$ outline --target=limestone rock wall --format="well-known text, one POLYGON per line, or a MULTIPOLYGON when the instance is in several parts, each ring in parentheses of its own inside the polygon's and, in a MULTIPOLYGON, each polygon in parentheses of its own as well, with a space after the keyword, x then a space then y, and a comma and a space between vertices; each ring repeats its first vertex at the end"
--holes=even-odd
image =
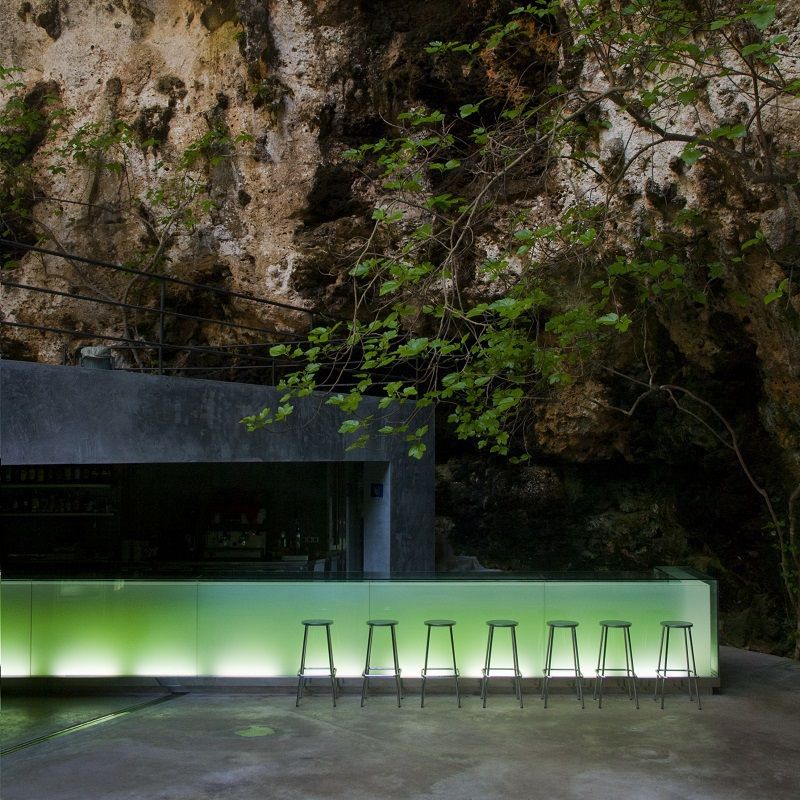
MULTIPOLYGON (((42 131, 27 144, 34 185, 28 219, 15 228, 21 238, 110 261, 125 262, 136 252, 156 253, 164 273, 335 314, 348 312, 347 266, 356 247, 368 234, 376 190, 341 154, 347 148, 381 137, 410 102, 451 107, 488 91, 510 91, 496 63, 471 72, 448 71, 423 53, 429 40, 470 39, 518 4, 499 0, 9 0, 0 4, 0 64, 24 68, 18 93, 72 112, 53 142, 42 131), (150 143, 146 149, 112 147, 104 157, 125 152, 120 172, 101 168, 91 157, 54 173, 47 169, 65 160, 54 151, 89 122, 100 128, 119 118, 150 143), (157 193, 176 175, 182 156, 216 129, 247 140, 221 146, 216 158, 199 160, 171 190, 173 202, 195 210, 188 227, 157 193)), ((626 403, 598 375, 537 406, 529 437, 541 464, 526 471, 473 465, 461 454, 452 455, 440 473, 442 526, 456 549, 471 550, 498 567, 646 567, 660 560, 689 560, 723 574, 741 609, 772 607, 779 593, 757 600, 761 565, 775 557, 760 535, 760 509, 733 462, 706 463, 685 426, 663 409, 651 409, 637 424, 609 409, 626 403), (720 482, 737 490, 713 491, 720 482)), ((665 363, 704 391, 747 434, 746 451, 761 479, 780 490, 800 473, 800 296, 795 287, 800 241, 800 211, 796 191, 733 182, 710 166, 681 169, 677 144, 655 149, 626 175, 618 212, 644 229, 668 225, 679 208, 700 207, 711 221, 699 244, 712 254, 731 252, 758 228, 770 247, 725 278, 728 297, 678 314, 657 311, 653 340, 665 363), (786 276, 794 282, 780 306, 760 302, 786 276)), ((129 335, 152 336, 154 323, 143 315, 93 309, 70 297, 35 297, 7 289, 2 310, 7 320, 129 335)), ((142 281, 113 277, 63 259, 20 254, 13 280, 153 306, 153 287, 142 281)), ((532 228, 596 189, 590 174, 554 162, 543 177, 531 163, 511 179, 507 212, 517 201, 532 209, 532 228)), ((178 297, 192 312, 288 331, 305 329, 307 316, 240 302, 199 304, 178 297)), ((601 170, 611 170, 648 140, 612 103, 600 109, 612 125, 596 142, 601 170)), ((89 341, 19 331, 8 334, 6 355, 58 362, 89 341)), ((798 151, 800 104, 786 103, 764 120, 777 148, 798 151)), ((707 113, 732 124, 752 113, 751 98, 734 84, 708 98, 707 113)), ((800 3, 784 0, 770 34, 786 33, 789 52, 800 47, 800 3)), ((220 335, 219 329, 172 322, 174 338, 198 344, 220 335)), ((603 91, 602 76, 589 62, 581 64, 583 84, 603 91)), ((488 224, 478 242, 488 255, 498 250, 498 237, 488 224)), ((623 369, 638 355, 622 348, 610 359, 623 369)), ((798 60, 789 57, 781 68, 796 76, 798 60)), ((492 291, 478 280, 468 291, 492 291)))
MULTIPOLYGON (((419 61, 426 41, 463 26, 472 16, 477 27, 489 16, 493 5, 440 0, 425 3, 276 0, 40 0, 0 6, 0 63, 25 69, 20 78, 28 92, 47 85, 60 107, 73 111, 55 144, 63 146, 83 125, 120 119, 153 145, 145 151, 125 150, 124 176, 68 161, 66 174, 52 175, 46 169, 66 160, 44 145, 31 149, 38 178, 30 221, 18 227, 27 240, 43 239, 66 251, 124 263, 134 251, 164 245, 168 274, 198 281, 219 281, 227 288, 306 307, 337 309, 336 285, 343 279, 336 266, 347 255, 352 237, 363 232, 371 199, 358 192, 356 172, 341 164, 340 151, 381 131, 426 79, 419 61), (214 203, 189 231, 175 223, 164 236, 166 211, 148 196, 168 182, 183 153, 216 126, 250 138, 209 168, 194 171, 198 194, 214 203)), ((139 295, 126 282, 112 281, 58 260, 23 256, 15 278, 22 282, 54 284, 63 291, 91 290, 129 301, 139 295)), ((68 300, 36 299, 7 294, 6 312, 21 321, 82 318, 86 308, 68 300)), ((304 316, 259 311, 243 304, 228 312, 242 321, 267 322, 288 330, 305 325, 304 316)), ((29 355, 59 359, 58 344, 29 333, 22 338, 29 355)), ((124 325, 117 314, 93 322, 110 329, 124 325)))

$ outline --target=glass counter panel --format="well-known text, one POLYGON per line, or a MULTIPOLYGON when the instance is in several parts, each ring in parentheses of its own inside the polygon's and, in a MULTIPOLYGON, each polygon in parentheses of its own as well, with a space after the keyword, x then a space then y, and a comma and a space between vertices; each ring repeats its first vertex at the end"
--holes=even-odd
POLYGON ((31 676, 51 676, 190 675, 195 673, 196 627, 196 586, 190 583, 111 581, 37 582, 32 584, 31 639, 31 676))
MULTIPOLYGON (((480 677, 484 662, 488 632, 486 621, 490 619, 510 618, 519 622, 517 633, 520 668, 524 675, 530 675, 542 636, 541 621, 544 592, 542 583, 456 581, 440 583, 424 582, 378 582, 371 584, 369 616, 377 618, 388 617, 400 621, 397 631, 399 659, 403 674, 409 677, 420 677, 424 660, 426 631, 425 620, 435 618, 453 619, 458 624, 453 628, 459 670, 464 677, 480 677)), ((429 661, 432 666, 445 666, 453 661, 449 649, 449 637, 445 632, 434 630, 431 635, 432 649, 429 661)), ((497 667, 512 665, 509 631, 497 629, 493 649, 493 664, 497 667)), ((389 637, 385 635, 373 661, 382 665, 391 664, 391 653, 387 650, 389 637)))
MULTIPOLYGON (((599 622, 605 619, 617 619, 631 622, 631 642, 637 676, 644 678, 654 677, 658 659, 662 620, 686 620, 694 623, 693 638, 698 674, 708 676, 716 674, 716 646, 712 647, 709 606, 710 598, 709 587, 701 581, 671 581, 658 583, 545 583, 545 619, 571 619, 581 623, 576 632, 584 677, 593 677, 597 662, 601 630, 599 622), (714 668, 712 672, 712 649, 714 656, 714 668)), ((553 665, 561 667, 572 663, 571 640, 567 632, 555 631, 553 665)), ((609 631, 606 666, 625 666, 621 632, 609 631)), ((670 655, 683 656, 683 642, 676 639, 674 633, 670 645, 670 655)), ((540 653, 539 674, 544 663, 544 646, 540 653)), ((678 666, 680 662, 670 660, 670 664, 678 666)))
MULTIPOLYGON (((295 676, 298 671, 303 637, 302 620, 308 618, 329 618, 334 620, 331 630, 335 664, 341 677, 361 674, 366 643, 366 614, 369 603, 369 583, 299 582, 280 581, 275 583, 200 583, 198 589, 198 651, 197 674, 202 676, 247 677, 295 676)), ((323 633, 317 630, 310 632, 307 665, 318 666, 327 664, 327 647, 323 633)))
MULTIPOLYGON (((511 618, 519 621, 517 636, 521 671, 525 677, 541 677, 546 643, 546 620, 560 618, 576 619, 583 675, 594 676, 602 618, 630 620, 636 671, 642 678, 655 675, 662 620, 672 618, 692 621, 698 673, 702 677, 717 678, 716 584, 710 580, 672 578, 658 581, 420 580, 134 581, 2 581, 2 636, 0 648, 4 676, 147 676, 294 677, 298 671, 304 618, 331 618, 334 655, 340 677, 359 676, 364 666, 369 618, 397 618, 398 651, 404 676, 419 677, 425 653, 426 618, 450 618, 456 621, 454 632, 459 670, 466 677, 479 677, 484 660, 489 618, 511 618)), ((430 666, 445 667, 450 663, 449 638, 445 630, 432 631, 430 666)), ((323 631, 310 631, 308 665, 323 667, 328 661, 323 631)), ((390 637, 386 631, 375 631, 373 664, 384 667, 391 663, 390 637)), ((500 629, 495 634, 494 665, 502 668, 511 664, 509 632, 500 629)), ((555 651, 555 667, 571 663, 570 637, 559 631, 555 651)), ((612 632, 609 639, 609 659, 621 658, 621 639, 612 632)), ((681 635, 672 642, 682 656, 681 635)))
POLYGON ((3 677, 26 677, 30 675, 31 643, 31 596, 32 588, 30 582, 14 583, 6 582, 0 583, 0 661, 3 677))

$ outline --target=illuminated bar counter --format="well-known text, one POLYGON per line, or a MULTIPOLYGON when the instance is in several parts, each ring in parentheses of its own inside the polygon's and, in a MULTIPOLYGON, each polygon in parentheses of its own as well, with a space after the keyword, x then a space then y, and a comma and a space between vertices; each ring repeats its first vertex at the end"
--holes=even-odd
MULTIPOLYGON (((645 679, 655 676, 662 619, 692 621, 698 676, 708 684, 718 685, 717 588, 714 580, 686 568, 664 567, 649 573, 544 574, 470 573, 455 575, 377 577, 368 575, 271 576, 260 579, 119 579, 3 580, 0 589, 2 605, 0 652, 3 677, 109 677, 136 676, 202 678, 277 678, 297 675, 304 618, 331 617, 334 653, 339 677, 361 676, 367 637, 367 618, 396 618, 400 662, 405 677, 419 677, 424 655, 426 618, 456 619, 455 638, 459 666, 463 677, 478 677, 484 661, 488 618, 516 618, 522 676, 539 677, 543 668, 547 619, 577 619, 579 647, 584 676, 593 676, 599 644, 601 619, 629 619, 637 674, 645 679)), ((555 658, 569 660, 567 637, 556 645, 555 658)), ((381 637, 376 637, 374 659, 387 658, 381 637)), ((498 665, 504 657, 506 644, 500 637, 495 644, 498 665)), ((309 655, 309 663, 325 663, 321 653, 309 655)))

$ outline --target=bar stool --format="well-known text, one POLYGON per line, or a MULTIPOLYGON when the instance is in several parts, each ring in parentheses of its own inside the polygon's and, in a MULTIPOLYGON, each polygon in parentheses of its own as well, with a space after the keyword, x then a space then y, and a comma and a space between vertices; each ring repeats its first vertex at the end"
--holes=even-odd
POLYGON ((579 656, 577 642, 576 629, 579 623, 571 620, 553 620, 546 622, 549 628, 545 664, 543 672, 543 681, 541 697, 544 701, 544 708, 547 708, 549 683, 552 671, 561 672, 570 672, 575 676, 577 698, 581 703, 582 708, 585 708, 582 686, 582 674, 580 670, 579 656), (554 633, 555 629, 568 629, 571 633, 573 656, 573 668, 552 668, 552 656, 554 633))
POLYGON ((685 621, 671 621, 661 621, 662 631, 654 692, 654 700, 658 698, 659 679, 661 683, 661 708, 664 709, 664 695, 666 681, 670 672, 685 673, 689 683, 689 698, 690 702, 694 699, 692 692, 692 679, 694 679, 698 708, 702 709, 700 697, 692 636, 693 623, 685 621), (670 631, 674 629, 683 631, 686 668, 668 668, 668 658, 670 631), (662 654, 663 656, 663 669, 662 666, 662 654))
POLYGON ((424 666, 422 670, 421 707, 424 707, 426 683, 428 676, 428 671, 432 670, 442 674, 431 677, 453 677, 455 680, 456 694, 458 707, 461 708, 459 685, 459 672, 457 667, 454 643, 453 626, 457 623, 453 620, 435 619, 424 621, 427 628, 426 648, 424 666), (451 671, 449 667, 428 667, 429 648, 432 628, 447 628, 449 631, 453 666, 451 671))
POLYGON ((524 707, 521 689, 521 673, 519 669, 516 637, 515 632, 518 622, 514 620, 495 619, 485 622, 489 628, 485 664, 482 673, 481 696, 483 705, 485 709, 488 691, 488 683, 492 669, 501 672, 513 672, 513 676, 515 692, 515 697, 519 700, 520 708, 524 707), (513 667, 496 667, 492 668, 491 663, 494 632, 496 628, 510 628, 513 663, 513 667))
POLYGON ((603 688, 603 681, 607 672, 624 672, 629 698, 635 700, 635 707, 639 709, 638 693, 636 683, 630 634, 631 622, 619 620, 604 620, 599 623, 601 627, 601 636, 596 673, 593 698, 598 700, 598 708, 602 708, 603 688), (621 629, 623 634, 623 644, 625 652, 625 667, 613 668, 606 666, 607 646, 609 629, 621 629))
POLYGON ((363 707, 366 699, 369 679, 376 677, 394 677, 396 684, 398 708, 400 707, 403 694, 400 668, 398 659, 396 639, 396 630, 397 620, 381 619, 375 619, 366 621, 369 628, 368 642, 365 666, 363 673, 361 700, 361 707, 363 707), (377 667, 371 665, 371 654, 374 628, 390 628, 393 657, 393 666, 377 667))
POLYGON ((302 621, 304 632, 300 666, 298 673, 298 682, 296 702, 297 708, 302 697, 306 682, 312 676, 307 674, 309 670, 313 670, 320 676, 329 675, 332 691, 333 706, 335 707, 337 698, 336 675, 332 649, 330 627, 334 620, 324 619, 308 619, 302 621), (309 628, 325 628, 328 654, 328 672, 319 672, 325 667, 307 667, 305 662, 309 628))

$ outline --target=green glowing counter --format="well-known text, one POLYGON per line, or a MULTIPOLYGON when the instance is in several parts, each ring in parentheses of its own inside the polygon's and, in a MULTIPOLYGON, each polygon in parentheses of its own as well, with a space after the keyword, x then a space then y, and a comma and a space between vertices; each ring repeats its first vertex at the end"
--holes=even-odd
MULTIPOLYGON (((717 607, 716 582, 691 571, 665 567, 644 578, 606 579, 600 574, 591 579, 521 578, 501 574, 453 579, 385 579, 177 580, 4 580, 0 586, 1 614, 0 656, 3 677, 80 676, 282 677, 296 675, 302 639, 301 619, 327 617, 336 621, 332 628, 334 654, 340 677, 360 676, 363 666, 367 635, 366 619, 396 617, 400 661, 405 676, 419 676, 425 649, 425 618, 456 619, 455 637, 459 666, 464 676, 478 677, 484 661, 487 618, 517 618, 520 667, 524 677, 541 676, 548 618, 570 618, 579 621, 578 637, 584 675, 593 675, 599 643, 599 620, 611 618, 630 620, 636 672, 644 678, 654 676, 663 619, 691 620, 699 677, 718 681, 717 607)), ((447 663, 449 638, 433 636, 431 663, 447 663)), ((309 664, 324 664, 323 636, 311 636, 309 664)), ((382 636, 376 636, 373 664, 390 657, 382 636)), ((555 660, 571 658, 567 635, 555 650, 555 660)), ((506 640, 496 636, 497 664, 505 657, 506 640)), ((609 658, 617 644, 609 641, 609 658)))

